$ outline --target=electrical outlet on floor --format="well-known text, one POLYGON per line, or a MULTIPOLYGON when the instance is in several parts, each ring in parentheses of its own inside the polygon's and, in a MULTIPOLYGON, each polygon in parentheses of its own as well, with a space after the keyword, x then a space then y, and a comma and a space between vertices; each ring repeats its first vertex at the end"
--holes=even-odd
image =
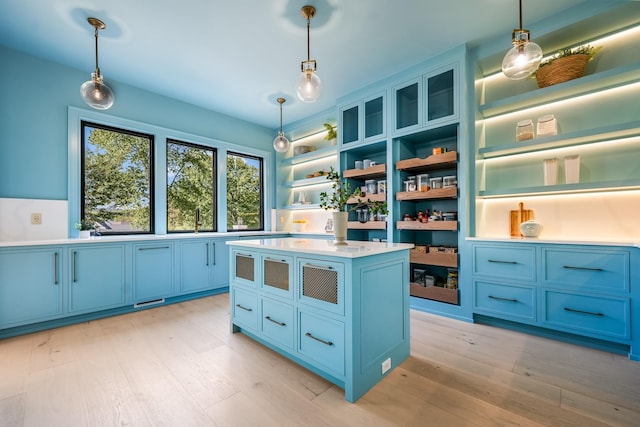
POLYGON ((382 370, 382 374, 384 374, 391 369, 391 358, 388 358, 382 362, 381 366, 382 370))

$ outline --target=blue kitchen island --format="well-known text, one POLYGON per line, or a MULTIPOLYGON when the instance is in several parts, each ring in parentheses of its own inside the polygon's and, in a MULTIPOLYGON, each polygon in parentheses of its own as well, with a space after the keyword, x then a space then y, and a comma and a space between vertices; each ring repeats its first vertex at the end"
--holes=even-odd
POLYGON ((230 241, 230 291, 232 332, 241 332, 344 389, 346 399, 353 403, 410 355, 409 320, 409 251, 413 244, 350 241, 344 246, 335 246, 331 241, 320 239, 275 238, 267 239, 230 241))

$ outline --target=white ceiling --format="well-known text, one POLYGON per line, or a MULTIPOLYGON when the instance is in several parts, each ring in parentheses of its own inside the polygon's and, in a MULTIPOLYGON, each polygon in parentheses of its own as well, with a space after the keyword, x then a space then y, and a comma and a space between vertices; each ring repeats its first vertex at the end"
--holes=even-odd
MULTIPOLYGON (((284 124, 292 122, 334 106, 337 98, 464 43, 503 37, 505 53, 510 47, 511 30, 518 26, 518 0, 157 0, 0 0, 0 44, 85 71, 88 79, 94 67, 94 48, 93 29, 85 19, 91 15, 103 20, 108 27, 100 33, 100 67, 106 83, 115 80, 276 129, 280 120, 276 97, 285 96, 284 124), (318 11, 311 21, 311 57, 318 62, 318 74, 324 84, 324 94, 315 104, 306 104, 296 99, 295 90, 301 60, 306 59, 306 21, 299 12, 304 4, 314 5, 318 11)), ((567 9, 594 0, 524 0, 524 28, 567 9)))

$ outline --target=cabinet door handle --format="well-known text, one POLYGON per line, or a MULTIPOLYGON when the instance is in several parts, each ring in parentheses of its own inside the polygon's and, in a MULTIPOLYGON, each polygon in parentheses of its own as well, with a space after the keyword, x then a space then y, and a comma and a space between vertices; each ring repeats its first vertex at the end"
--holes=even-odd
POLYGON ((312 263, 308 263, 304 264, 304 267, 308 267, 313 268, 325 270, 333 270, 335 269, 331 266, 327 266, 311 264, 312 263))
POLYGON ((240 304, 236 304, 236 308, 237 307, 248 312, 254 311, 251 308, 245 307, 240 304))
POLYGON ((304 335, 315 340, 319 342, 328 346, 332 346, 334 344, 330 341, 326 341, 322 339, 316 337, 311 334, 311 333, 308 332, 304 335))
POLYGON ((169 246, 158 246, 156 247, 146 247, 138 248, 139 251, 154 250, 164 249, 168 249, 171 247, 169 246))
POLYGON ((287 261, 282 259, 277 259, 268 257, 264 259, 272 262, 283 263, 287 264, 287 261))
POLYGON ((563 268, 568 269, 580 270, 595 271, 605 271, 601 268, 584 267, 574 266, 564 265, 563 268))
POLYGON ((496 300, 511 302, 518 302, 518 300, 517 299, 507 298, 490 295, 488 295, 488 298, 496 300))
POLYGON ((216 242, 214 242, 212 243, 213 255, 213 264, 215 267, 216 263, 216 242))
POLYGON ((493 263, 510 264, 517 264, 519 263, 515 261, 511 261, 499 260, 489 259, 488 262, 493 263))
POLYGON ((605 315, 604 314, 599 312, 593 312, 576 309, 575 309, 568 307, 564 307, 564 310, 567 311, 575 313, 585 314, 595 316, 601 317, 605 315))
POLYGON ((249 258, 253 258, 254 257, 250 254, 246 254, 238 252, 236 255, 239 256, 241 256, 249 258))
POLYGON ((58 280, 58 252, 54 252, 54 285, 58 285, 59 281, 58 280))
POLYGON ((209 243, 204 244, 206 245, 206 266, 209 266, 209 243))
POLYGON ((77 251, 73 251, 73 283, 76 283, 77 281, 77 251))
POLYGON ((270 316, 265 316, 265 319, 280 326, 286 326, 286 323, 280 322, 271 318, 270 316))

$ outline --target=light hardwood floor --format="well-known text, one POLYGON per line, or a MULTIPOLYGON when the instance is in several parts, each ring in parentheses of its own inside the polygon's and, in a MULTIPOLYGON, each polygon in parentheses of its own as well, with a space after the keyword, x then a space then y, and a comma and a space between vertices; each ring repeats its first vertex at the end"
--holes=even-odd
POLYGON ((346 403, 342 390, 240 334, 229 334, 229 296, 225 294, 8 339, 0 340, 0 426, 175 426, 496 426, 500 425, 555 426, 640 425, 640 363, 628 361, 625 357, 496 328, 466 323, 418 312, 411 312, 411 357, 392 372, 355 404, 346 403))

